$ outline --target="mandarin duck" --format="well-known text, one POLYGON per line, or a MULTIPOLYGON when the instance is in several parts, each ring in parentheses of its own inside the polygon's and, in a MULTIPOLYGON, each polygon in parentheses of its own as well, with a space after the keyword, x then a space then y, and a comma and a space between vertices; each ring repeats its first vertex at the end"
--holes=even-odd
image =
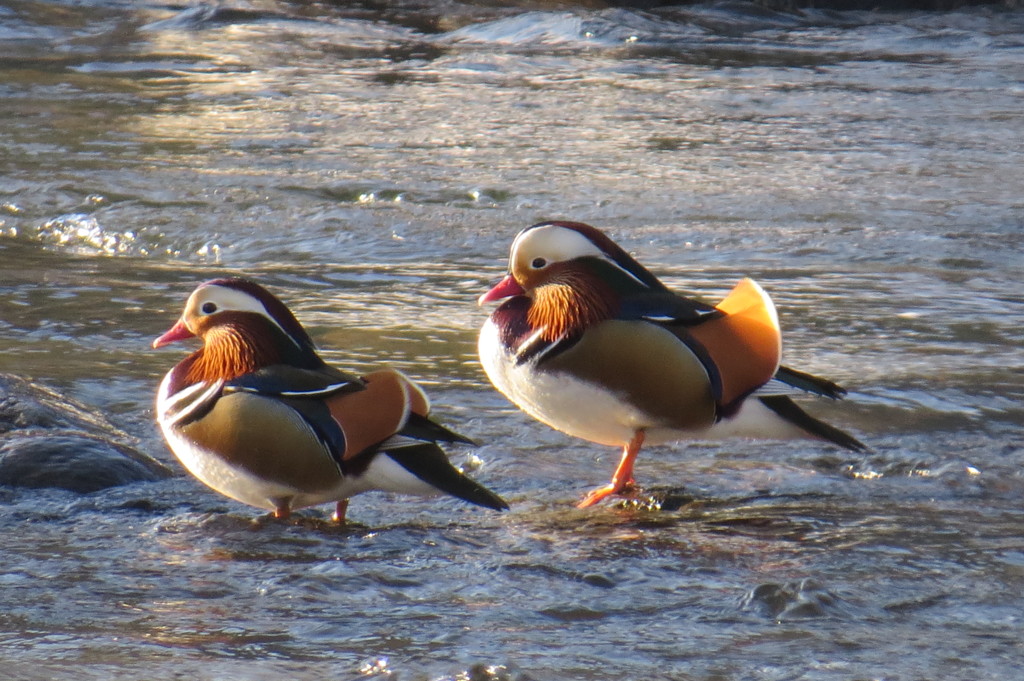
POLYGON ((167 372, 160 386, 157 401, 157 420, 169 447, 190 473, 218 492, 246 504, 272 511, 275 517, 286 518, 297 509, 336 501, 335 521, 343 523, 349 498, 364 491, 377 490, 423 495, 446 493, 474 504, 498 510, 508 509, 506 501, 454 468, 437 442, 472 442, 428 418, 431 406, 423 390, 398 370, 384 369, 359 377, 328 366, 318 354, 313 341, 285 304, 257 283, 239 278, 220 278, 201 284, 189 297, 179 321, 152 343, 154 348, 196 336, 204 345, 167 372))
POLYGON ((818 438, 858 452, 865 446, 852 436, 807 414, 786 394, 795 388, 836 399, 846 392, 829 380, 780 366, 781 334, 774 305, 762 288, 751 279, 743 279, 717 306, 676 295, 599 229, 577 222, 544 222, 521 231, 512 242, 507 276, 480 297, 479 304, 504 300, 487 319, 479 336, 478 351, 484 370, 495 387, 527 414, 564 433, 600 444, 622 447, 621 459, 609 484, 590 491, 578 505, 583 508, 633 488, 633 465, 642 446, 679 440, 741 436, 771 438, 818 438))

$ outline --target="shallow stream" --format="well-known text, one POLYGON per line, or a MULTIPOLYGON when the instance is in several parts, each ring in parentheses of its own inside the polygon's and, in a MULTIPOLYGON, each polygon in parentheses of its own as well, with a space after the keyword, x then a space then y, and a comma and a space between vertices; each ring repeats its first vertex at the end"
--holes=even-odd
POLYGON ((365 495, 352 502, 350 528, 330 528, 327 509, 304 513, 307 523, 252 526, 260 512, 223 499, 186 476, 81 496, 59 491, 0 489, 0 676, 9 679, 286 679, 889 680, 1024 679, 1024 504, 1024 12, 985 8, 946 13, 773 13, 738 3, 649 11, 416 4, 55 2, 15 0, 0 8, 0 371, 33 378, 103 411, 153 455, 179 470, 153 426, 153 391, 184 348, 149 349, 150 340, 170 326, 195 283, 229 273, 255 277, 289 302, 332 362, 359 372, 388 362, 424 383, 441 418, 484 445, 452 450, 453 459, 512 502, 513 511, 500 515, 456 502, 365 495), (814 443, 730 442, 668 445, 643 451, 636 474, 649 493, 677 500, 661 510, 643 503, 575 510, 574 501, 610 476, 618 452, 563 436, 519 413, 488 385, 475 357, 476 332, 486 315, 473 301, 504 272, 508 244, 522 226, 559 217, 601 226, 674 288, 714 301, 743 276, 755 276, 775 298, 784 330, 786 364, 833 378, 851 390, 846 402, 805 405, 872 446, 864 456, 814 443))

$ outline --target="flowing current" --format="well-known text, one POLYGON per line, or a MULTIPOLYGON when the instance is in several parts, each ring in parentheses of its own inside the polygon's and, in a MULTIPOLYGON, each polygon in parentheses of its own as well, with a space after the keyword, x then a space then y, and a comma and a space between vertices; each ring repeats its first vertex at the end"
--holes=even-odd
POLYGON ((148 343, 174 322, 195 283, 237 273, 258 279, 291 305, 331 362, 355 372, 391 364, 424 384, 440 419, 482 444, 450 450, 454 460, 513 504, 501 515, 449 500, 364 495, 352 501, 350 528, 331 528, 327 508, 304 512, 308 523, 252 525, 259 512, 220 497, 186 475, 84 495, 0 487, 0 676, 17 681, 107 679, 697 680, 1024 679, 1024 478, 1024 12, 993 7, 938 13, 771 11, 736 3, 641 10, 575 8, 557 3, 176 3, 17 0, 0 7, 0 371, 32 378, 104 413, 149 453, 182 472, 157 435, 151 408, 159 378, 190 349, 179 344, 154 352, 148 343), (474 300, 503 274, 509 244, 518 229, 546 219, 574 219, 601 227, 675 289, 714 302, 744 275, 758 279, 780 309, 786 365, 830 377, 850 389, 845 402, 802 401, 809 411, 855 434, 872 448, 858 456, 810 441, 683 443, 644 449, 635 473, 647 493, 674 502, 573 508, 582 494, 610 477, 619 452, 561 435, 521 414, 490 387, 475 357, 476 334, 487 313, 474 300))

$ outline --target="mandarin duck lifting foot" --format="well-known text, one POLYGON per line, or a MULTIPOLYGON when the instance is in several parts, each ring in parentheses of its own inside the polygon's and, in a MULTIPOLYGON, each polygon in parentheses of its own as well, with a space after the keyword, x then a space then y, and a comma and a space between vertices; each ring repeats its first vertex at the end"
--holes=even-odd
POLYGON ((592 442, 623 447, 622 458, 609 485, 591 491, 578 505, 585 508, 633 486, 633 465, 642 445, 682 440, 740 436, 781 439, 818 438, 857 452, 866 448, 854 437, 805 413, 788 395, 794 388, 835 399, 846 392, 833 382, 781 366, 781 334, 773 302, 753 280, 743 279, 717 306, 678 296, 597 228, 577 222, 546 222, 522 230, 512 243, 507 276, 479 298, 479 304, 504 300, 483 324, 478 347, 481 363, 494 386, 529 415, 558 430, 592 442))
POLYGON ((336 501, 335 521, 344 523, 349 498, 364 491, 378 490, 421 495, 449 494, 474 504, 497 510, 509 508, 505 501, 452 466, 438 442, 473 442, 429 419, 430 404, 423 390, 401 372, 385 369, 360 377, 331 368, 320 358, 310 337, 285 305, 260 285, 241 278, 224 278, 203 283, 190 295, 179 322, 152 343, 154 348, 196 336, 204 345, 165 374, 157 398, 157 419, 169 447, 190 473, 218 492, 246 504, 271 511, 276 518, 287 519, 293 510, 336 501))

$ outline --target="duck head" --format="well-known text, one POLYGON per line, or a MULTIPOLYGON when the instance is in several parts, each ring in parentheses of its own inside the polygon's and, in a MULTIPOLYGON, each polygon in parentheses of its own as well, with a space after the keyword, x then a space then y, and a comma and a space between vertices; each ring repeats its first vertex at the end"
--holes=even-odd
POLYGON ((507 276, 478 299, 479 304, 520 296, 530 298, 528 320, 533 328, 545 327, 544 336, 549 340, 579 330, 614 315, 623 297, 639 291, 665 289, 654 276, 600 230, 584 223, 556 221, 536 224, 520 232, 512 242, 507 276))
POLYGON ((170 329, 152 342, 154 348, 197 336, 204 344, 191 364, 190 380, 231 379, 273 364, 285 363, 297 366, 314 367, 322 365, 310 337, 286 305, 260 285, 242 278, 223 278, 209 281, 198 286, 189 297, 181 317, 170 329))

